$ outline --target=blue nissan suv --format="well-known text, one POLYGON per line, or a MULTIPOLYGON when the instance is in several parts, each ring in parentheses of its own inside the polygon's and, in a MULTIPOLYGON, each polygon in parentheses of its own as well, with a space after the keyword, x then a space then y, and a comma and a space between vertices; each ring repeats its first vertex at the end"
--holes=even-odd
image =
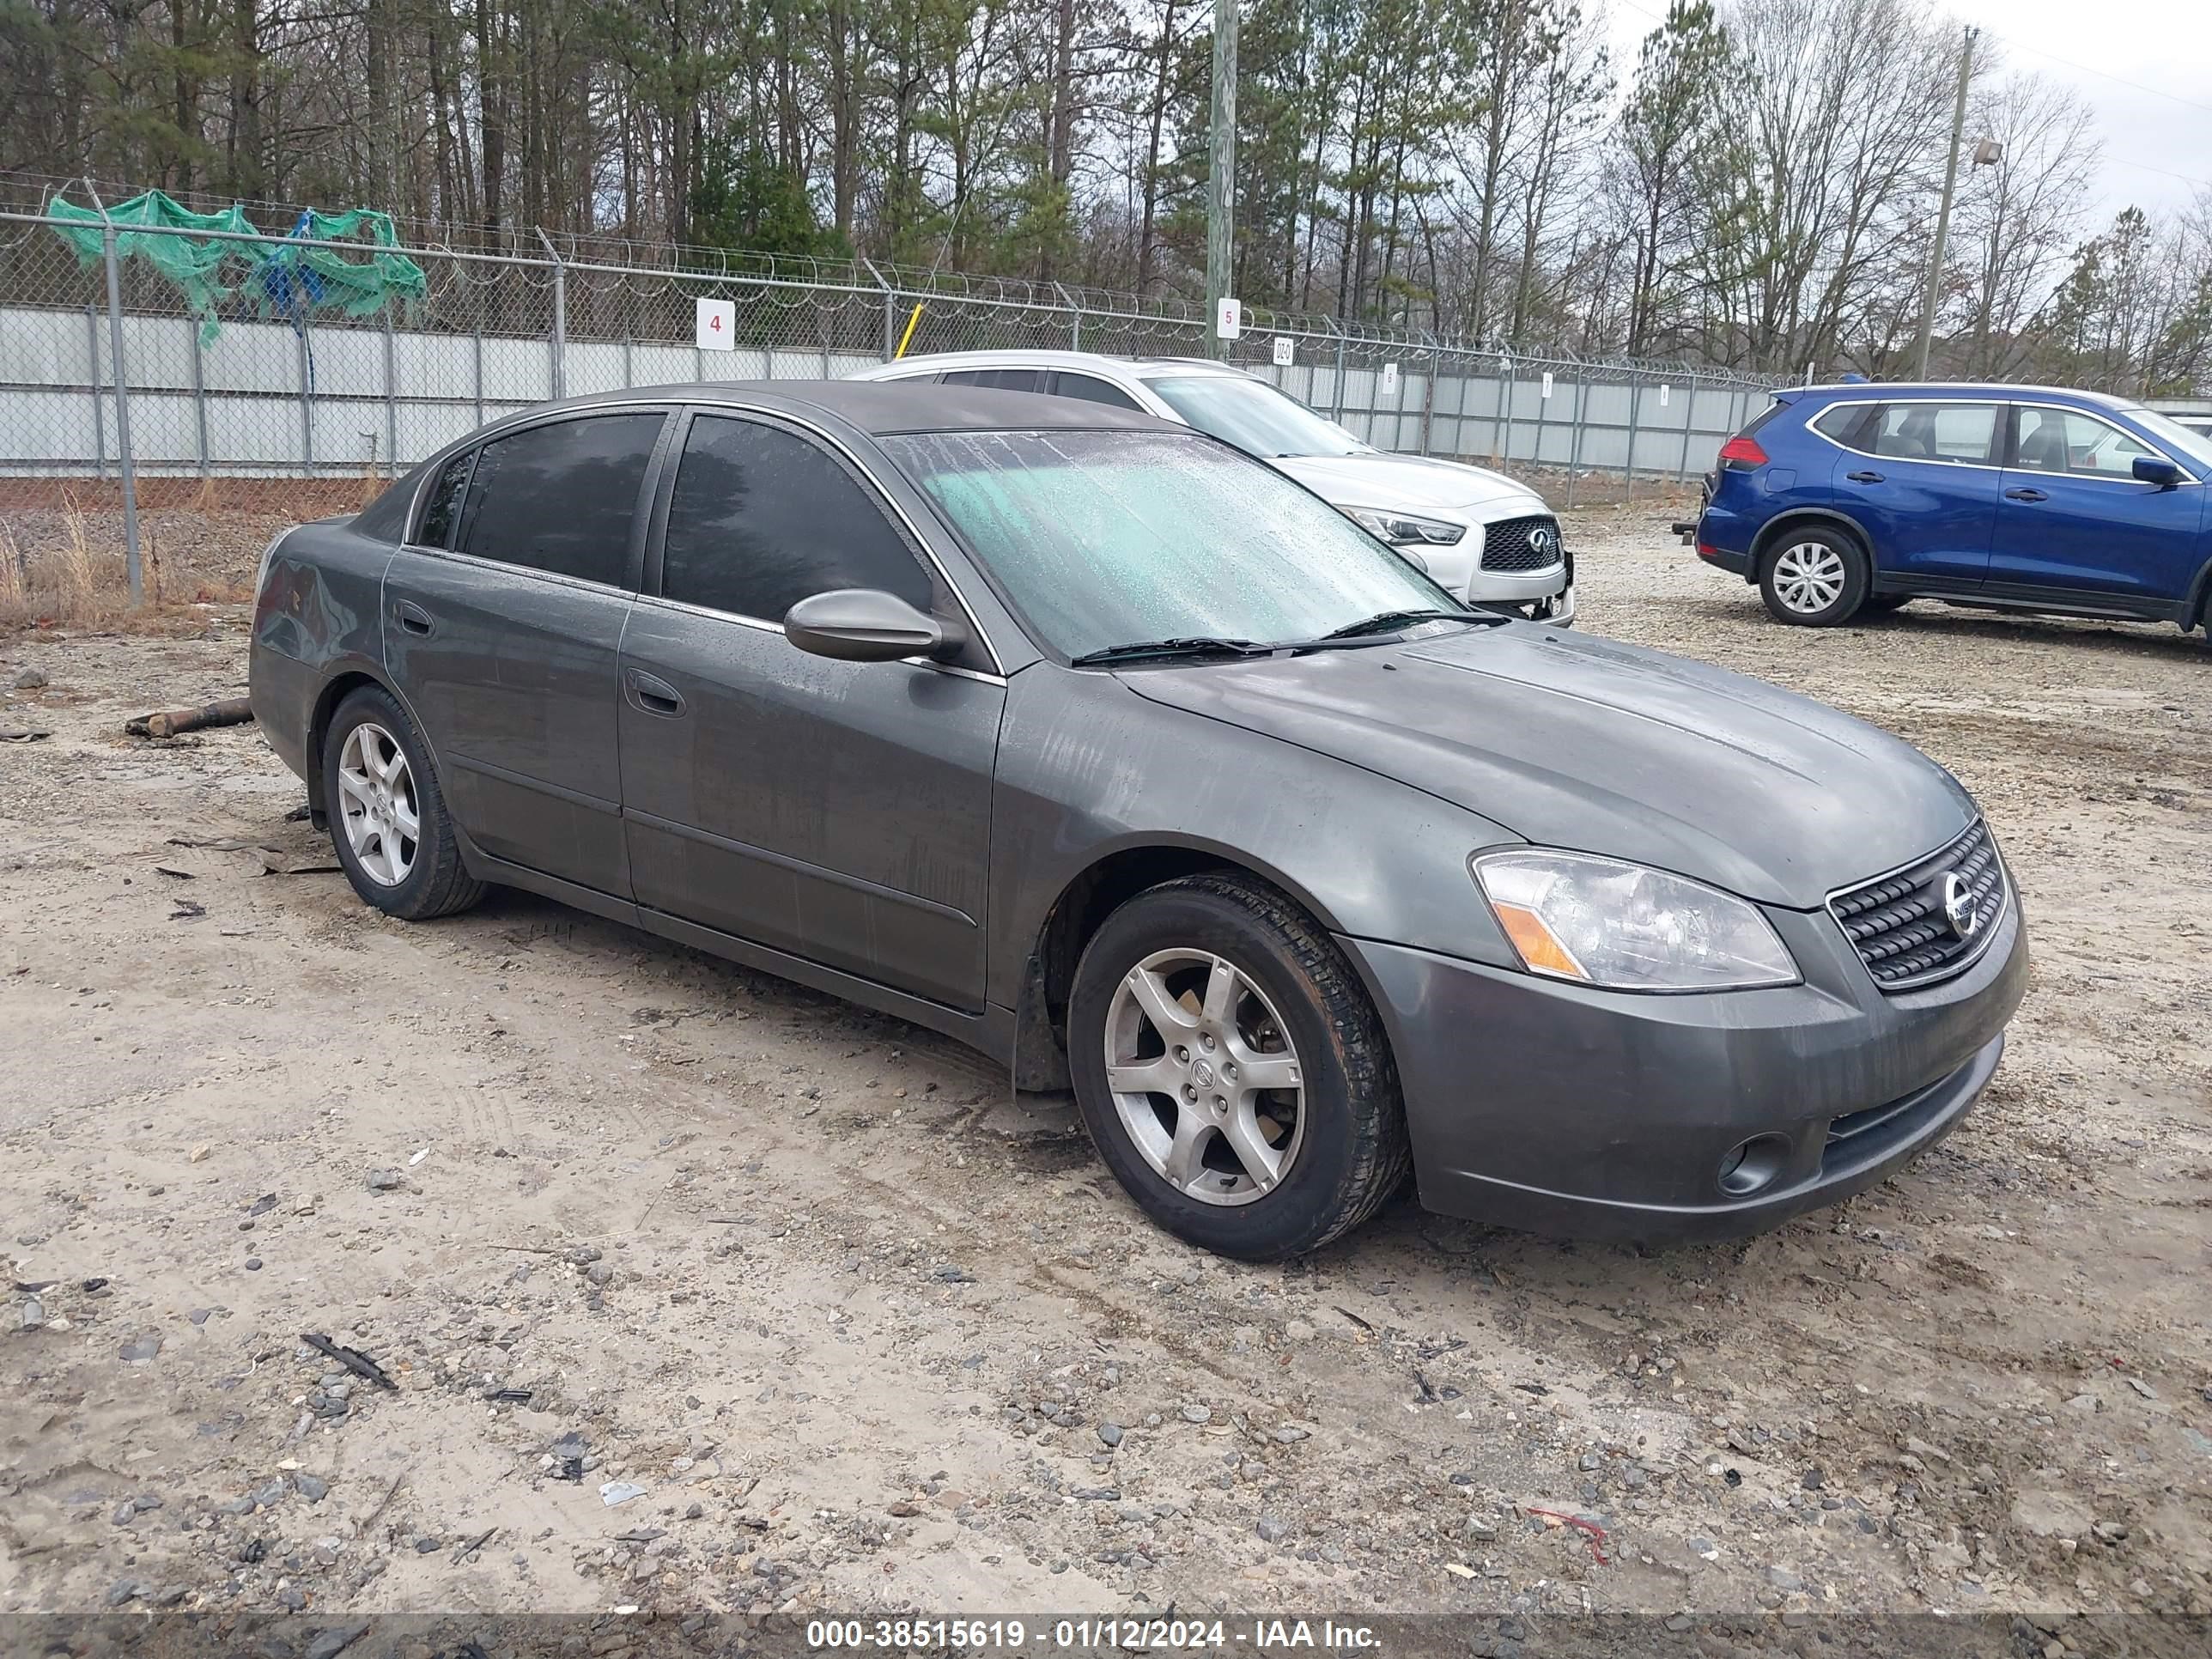
POLYGON ((1786 623, 1825 627, 1924 598, 1975 607, 2174 623, 2185 630, 2205 624, 2212 564, 2212 441, 2135 403, 2087 392, 1996 385, 1845 385, 1787 389, 1721 450, 1693 538, 1698 556, 1758 586, 1771 616, 1786 623))

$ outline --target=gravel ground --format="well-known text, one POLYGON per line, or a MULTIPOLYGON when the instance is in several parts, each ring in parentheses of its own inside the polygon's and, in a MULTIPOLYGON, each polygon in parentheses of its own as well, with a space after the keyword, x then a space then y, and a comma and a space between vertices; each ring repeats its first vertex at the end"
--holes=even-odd
POLYGON ((0 695, 0 727, 52 735, 0 746, 0 1208, 15 1288, 0 1305, 0 1611, 171 1606, 241 1611, 1305 1608, 1407 1612, 2021 1612, 2063 1640, 2112 1612, 2212 1613, 2212 1346, 2204 1285, 2212 1225, 2212 652, 2168 630, 1995 620, 1923 605, 1868 627, 1820 633, 1772 626, 1746 586, 1698 567, 1645 506, 1579 516, 1585 625, 1767 676, 1899 731, 1954 770, 1984 803, 2023 887, 2037 968, 2004 1071, 1960 1133, 1878 1190, 1748 1243, 1655 1254, 1552 1244, 1394 1207, 1351 1241, 1283 1268, 1209 1259, 1147 1227, 1097 1165, 1064 1100, 1009 1096, 980 1058, 918 1030, 520 894, 432 927, 390 923, 356 902, 294 807, 301 793, 250 726, 154 744, 121 737, 125 715, 236 693, 244 681, 244 615, 217 610, 210 639, 30 636, 0 644, 0 687, 33 668, 51 683, 0 695), (390 1389, 302 1345, 307 1332, 374 1358, 390 1389))

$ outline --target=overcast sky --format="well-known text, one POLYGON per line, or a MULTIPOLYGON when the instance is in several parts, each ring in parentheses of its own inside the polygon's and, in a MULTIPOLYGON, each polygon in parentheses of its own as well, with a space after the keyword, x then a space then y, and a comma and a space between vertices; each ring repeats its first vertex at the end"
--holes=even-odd
MULTIPOLYGON (((2212 7, 2199 0, 1942 0, 1941 6, 1960 23, 1981 27, 1977 54, 1995 48, 2004 68, 2034 70, 2075 90, 2093 109, 2105 145, 2100 203, 2092 220, 2100 228, 2130 203, 2154 211, 2179 210, 2200 189, 2212 188, 2212 7)), ((1616 73, 1624 82, 1632 75, 1641 40, 1665 14, 1668 0, 1610 0, 1616 73)))

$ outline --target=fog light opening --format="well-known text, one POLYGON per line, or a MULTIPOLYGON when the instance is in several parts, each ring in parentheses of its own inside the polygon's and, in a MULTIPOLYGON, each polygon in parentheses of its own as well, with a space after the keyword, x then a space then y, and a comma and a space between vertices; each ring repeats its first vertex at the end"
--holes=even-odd
POLYGON ((1771 1134, 1756 1136, 1736 1146, 1722 1160, 1716 1176, 1721 1190, 1733 1196, 1744 1196, 1754 1194, 1770 1184, 1780 1174, 1790 1146, 1786 1137, 1771 1134))

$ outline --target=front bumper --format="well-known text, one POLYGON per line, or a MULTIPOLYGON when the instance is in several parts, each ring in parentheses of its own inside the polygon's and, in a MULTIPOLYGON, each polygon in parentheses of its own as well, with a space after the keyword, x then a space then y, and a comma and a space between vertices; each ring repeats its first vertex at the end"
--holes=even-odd
POLYGON ((1858 1193, 1929 1146, 1956 1124, 1996 1072, 2006 1024, 2024 992, 2028 961, 2016 891, 1988 952, 1958 978, 1919 991, 1884 997, 1826 913, 1768 912, 1806 975, 1798 986, 1744 992, 1654 995, 1601 991, 1393 945, 1348 939, 1390 1030, 1411 1132, 1420 1200, 1431 1210, 1554 1236, 1668 1242, 1741 1236, 1858 1193), (1733 1148, 1769 1136, 1761 1154, 1771 1176, 1750 1193, 1723 1187, 1723 1170, 1733 1148))

